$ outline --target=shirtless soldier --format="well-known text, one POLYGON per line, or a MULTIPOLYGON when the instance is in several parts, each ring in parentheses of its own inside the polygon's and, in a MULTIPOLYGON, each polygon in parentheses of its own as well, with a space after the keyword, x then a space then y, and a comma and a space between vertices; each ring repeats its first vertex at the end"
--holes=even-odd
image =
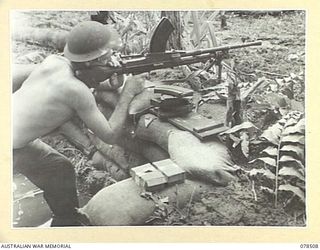
MULTIPOLYGON (((132 99, 143 90, 143 82, 141 78, 133 77, 127 79, 113 114, 108 121, 98 109, 90 88, 96 88, 99 83, 83 83, 74 76, 76 70, 81 67, 92 67, 96 65, 104 64, 110 61, 113 46, 116 41, 113 33, 106 26, 94 21, 79 23, 70 33, 64 51, 64 56, 52 55, 46 58, 40 65, 36 67, 26 79, 23 84, 13 95, 13 168, 24 175, 45 192, 44 196, 53 214, 51 226, 73 226, 80 225, 77 212, 78 202, 74 167, 67 158, 37 138, 47 134, 66 123, 76 114, 80 117, 89 129, 98 137, 107 143, 112 144, 120 134, 126 118, 128 106, 132 99)), ((112 76, 111 85, 118 85, 117 78, 112 76)))

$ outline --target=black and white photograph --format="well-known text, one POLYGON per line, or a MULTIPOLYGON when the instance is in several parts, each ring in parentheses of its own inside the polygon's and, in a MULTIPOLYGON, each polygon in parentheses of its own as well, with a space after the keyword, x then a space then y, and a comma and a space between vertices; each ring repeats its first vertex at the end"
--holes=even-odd
POLYGON ((305 138, 305 97, 306 9, 271 9, 145 10, 10 10, 11 81, 12 85, 11 101, 12 165, 12 228, 89 227, 135 226, 204 227, 273 227, 306 228, 309 222, 306 199, 306 169, 305 138))

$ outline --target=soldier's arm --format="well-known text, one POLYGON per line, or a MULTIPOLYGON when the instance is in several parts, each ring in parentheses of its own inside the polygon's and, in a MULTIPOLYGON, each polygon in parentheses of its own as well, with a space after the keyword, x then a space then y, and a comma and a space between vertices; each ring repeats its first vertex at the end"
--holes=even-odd
POLYGON ((125 81, 125 76, 123 75, 118 75, 114 74, 114 75, 110 77, 110 78, 103 82, 99 84, 97 88, 95 89, 98 91, 103 91, 116 90, 122 87, 125 81))
POLYGON ((96 103, 94 97, 89 90, 85 89, 83 90, 78 90, 74 96, 72 102, 69 103, 76 111, 79 116, 90 130, 97 136, 105 142, 109 144, 114 144, 121 133, 123 129, 126 120, 128 109, 129 104, 134 96, 128 92, 123 92, 119 99, 119 100, 112 115, 108 121, 98 108, 96 103))

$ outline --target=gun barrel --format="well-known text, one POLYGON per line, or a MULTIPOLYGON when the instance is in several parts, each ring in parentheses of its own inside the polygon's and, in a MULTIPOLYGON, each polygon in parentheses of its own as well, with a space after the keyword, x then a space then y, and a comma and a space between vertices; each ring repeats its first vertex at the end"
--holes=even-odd
POLYGON ((186 52, 182 55, 189 56, 191 56, 208 53, 212 53, 220 51, 226 51, 232 49, 236 49, 246 47, 254 46, 258 46, 262 44, 262 42, 260 41, 257 41, 253 42, 239 44, 229 45, 224 46, 220 46, 212 48, 202 49, 186 52))

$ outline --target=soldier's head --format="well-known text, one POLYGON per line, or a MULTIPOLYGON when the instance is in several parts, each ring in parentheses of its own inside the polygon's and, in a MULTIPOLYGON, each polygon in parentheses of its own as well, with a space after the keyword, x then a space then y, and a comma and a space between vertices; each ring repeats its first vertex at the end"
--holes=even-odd
POLYGON ((94 21, 86 21, 79 24, 72 29, 69 34, 67 38, 66 44, 64 49, 64 53, 65 57, 69 59, 73 63, 80 65, 83 67, 89 67, 94 65, 98 65, 105 64, 109 61, 114 49, 119 47, 121 43, 120 37, 115 30, 110 27, 94 21))

